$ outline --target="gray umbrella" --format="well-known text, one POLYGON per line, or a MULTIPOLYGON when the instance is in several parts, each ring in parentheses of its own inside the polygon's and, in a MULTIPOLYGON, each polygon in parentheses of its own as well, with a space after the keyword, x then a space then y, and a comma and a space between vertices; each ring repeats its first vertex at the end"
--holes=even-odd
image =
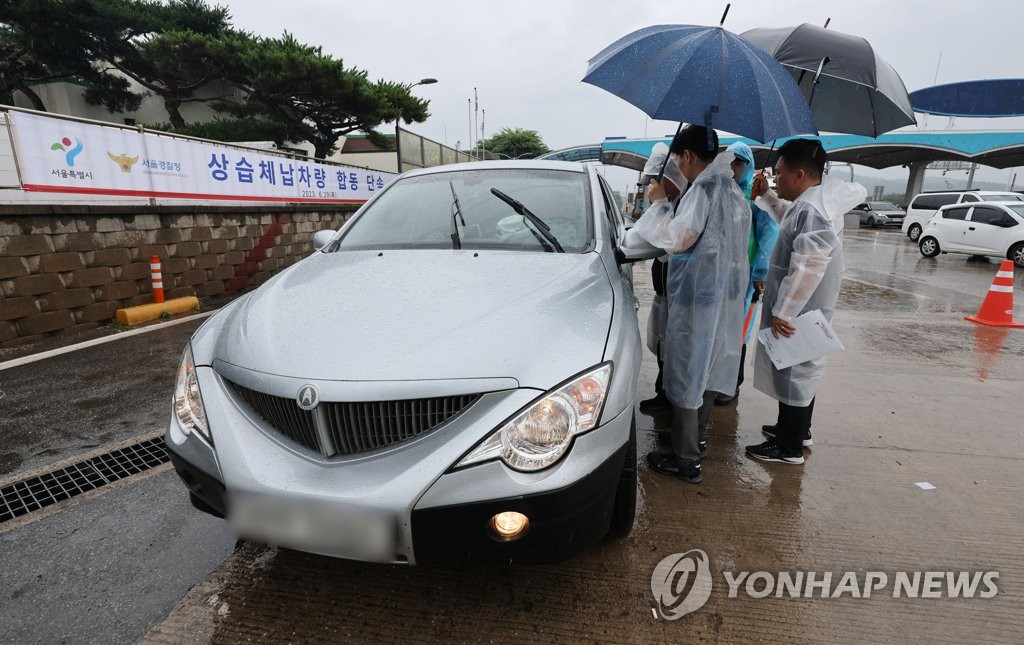
POLYGON ((770 54, 790 71, 807 98, 819 130, 876 137, 881 133, 917 123, 905 85, 894 69, 877 55, 870 43, 863 38, 804 23, 796 27, 756 28, 740 35, 770 54))

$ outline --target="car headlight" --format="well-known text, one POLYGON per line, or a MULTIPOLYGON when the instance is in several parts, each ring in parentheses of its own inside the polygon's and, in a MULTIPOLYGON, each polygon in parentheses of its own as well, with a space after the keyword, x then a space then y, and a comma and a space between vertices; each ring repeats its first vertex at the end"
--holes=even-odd
POLYGON ((178 369, 173 400, 175 414, 185 433, 196 431, 209 442, 212 443, 197 377, 191 347, 187 346, 184 352, 178 369))
POLYGON ((522 471, 537 471, 556 463, 568 449, 573 437, 595 427, 600 418, 612 372, 612 364, 606 363, 556 388, 530 404, 493 433, 458 463, 460 467, 500 457, 509 467, 522 471))

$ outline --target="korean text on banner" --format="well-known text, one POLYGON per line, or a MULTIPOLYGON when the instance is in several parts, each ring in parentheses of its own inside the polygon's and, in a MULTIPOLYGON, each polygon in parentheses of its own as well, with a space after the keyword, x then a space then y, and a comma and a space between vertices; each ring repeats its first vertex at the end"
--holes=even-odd
POLYGON ((394 178, 394 174, 345 166, 329 165, 154 133, 146 133, 25 113, 8 112, 23 189, 30 191, 201 200, 217 200, 266 202, 364 203, 394 178))

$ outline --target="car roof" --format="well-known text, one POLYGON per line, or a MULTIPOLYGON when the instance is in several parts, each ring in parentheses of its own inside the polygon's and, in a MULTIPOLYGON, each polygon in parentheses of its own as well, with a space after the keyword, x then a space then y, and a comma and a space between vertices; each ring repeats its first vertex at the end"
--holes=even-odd
POLYGON ((439 173, 478 170, 556 170, 582 173, 586 172, 586 165, 576 162, 525 160, 495 160, 493 161, 478 161, 437 166, 407 172, 403 176, 422 176, 439 173))
POLYGON ((1024 201, 1010 200, 1012 201, 994 201, 972 202, 949 204, 941 206, 938 210, 946 210, 956 208, 968 208, 980 206, 1000 206, 1004 207, 1017 206, 1024 206, 1024 201))

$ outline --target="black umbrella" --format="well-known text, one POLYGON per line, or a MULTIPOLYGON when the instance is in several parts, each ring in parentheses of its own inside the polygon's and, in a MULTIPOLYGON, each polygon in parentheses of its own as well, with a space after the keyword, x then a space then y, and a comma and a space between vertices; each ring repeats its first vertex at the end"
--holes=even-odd
POLYGON ((870 43, 863 38, 804 23, 796 27, 758 28, 742 33, 741 37, 765 50, 790 71, 807 99, 819 131, 864 135, 872 137, 917 122, 905 85, 894 69, 877 55, 870 43))

